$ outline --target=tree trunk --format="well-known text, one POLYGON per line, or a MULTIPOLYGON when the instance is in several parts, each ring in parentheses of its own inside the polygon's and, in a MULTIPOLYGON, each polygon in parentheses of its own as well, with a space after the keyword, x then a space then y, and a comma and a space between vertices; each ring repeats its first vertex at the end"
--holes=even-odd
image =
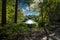
POLYGON ((15 5, 15 14, 14 23, 17 23, 17 14, 18 4, 18 0, 16 0, 15 5))
POLYGON ((3 27, 6 23, 6 0, 2 0, 2 25, 3 27))

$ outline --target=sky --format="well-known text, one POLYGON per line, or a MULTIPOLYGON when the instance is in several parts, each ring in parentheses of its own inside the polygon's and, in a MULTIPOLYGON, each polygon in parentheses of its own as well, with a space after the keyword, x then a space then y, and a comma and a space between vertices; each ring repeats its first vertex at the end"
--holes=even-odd
MULTIPOLYGON (((32 8, 30 10, 27 3, 26 5, 23 1, 25 0, 20 0, 19 7, 22 11, 25 17, 26 16, 33 15, 38 16, 39 14, 39 12, 32 9, 36 6, 37 7, 36 3, 40 2, 38 1, 40 0, 34 0, 35 3, 33 5, 32 3, 30 7, 32 8)), ((36 7, 36 9, 37 9, 37 8, 36 7)))

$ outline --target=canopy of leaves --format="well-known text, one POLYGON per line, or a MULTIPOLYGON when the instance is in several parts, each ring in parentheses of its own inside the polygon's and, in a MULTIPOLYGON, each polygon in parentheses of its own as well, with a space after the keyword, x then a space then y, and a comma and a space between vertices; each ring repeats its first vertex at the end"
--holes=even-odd
MULTIPOLYGON (((33 30, 37 29, 35 30, 42 29, 40 31, 44 30, 43 29, 43 26, 40 25, 44 24, 44 26, 47 26, 45 27, 51 30, 53 29, 51 28, 55 28, 54 24, 53 27, 49 24, 53 24, 53 22, 54 22, 58 23, 56 21, 58 20, 59 22, 60 18, 60 10, 59 12, 60 8, 60 0, 51 0, 45 1, 42 3, 36 3, 37 6, 33 6, 36 7, 32 9, 35 10, 37 10, 35 9, 39 10, 39 14, 41 15, 37 16, 31 16, 28 17, 24 16, 21 10, 18 10, 18 18, 17 16, 18 20, 17 18, 17 24, 13 23, 14 22, 15 10, 15 0, 7 0, 6 5, 6 15, 7 21, 7 25, 3 26, 5 27, 0 26, 1 33, 0 34, 5 34, 9 35, 19 33, 28 32, 29 30, 29 26, 26 24, 24 24, 24 20, 25 21, 29 19, 29 17, 33 17, 31 19, 37 22, 37 23, 32 25, 31 28, 32 26, 32 30, 33 30), (39 8, 36 8, 37 7, 39 8), (40 27, 40 28, 39 29, 39 27, 40 27), (41 27, 42 27, 42 28, 41 29, 41 27)), ((28 4, 28 6, 32 5, 33 4, 33 0, 24 0, 24 3, 27 4, 28 4)), ((2 12, 2 0, 0 0, 0 22, 1 24, 1 20, 2 14, 1 16, 2 12)))

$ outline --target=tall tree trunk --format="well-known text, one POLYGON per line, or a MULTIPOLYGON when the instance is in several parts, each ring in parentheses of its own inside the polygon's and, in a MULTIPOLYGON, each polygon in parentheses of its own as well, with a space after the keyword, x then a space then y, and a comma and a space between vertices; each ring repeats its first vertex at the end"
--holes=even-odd
POLYGON ((18 0, 16 0, 15 5, 15 14, 14 23, 17 23, 17 14, 18 4, 18 0))
POLYGON ((6 0, 2 0, 2 25, 3 27, 6 23, 6 0))

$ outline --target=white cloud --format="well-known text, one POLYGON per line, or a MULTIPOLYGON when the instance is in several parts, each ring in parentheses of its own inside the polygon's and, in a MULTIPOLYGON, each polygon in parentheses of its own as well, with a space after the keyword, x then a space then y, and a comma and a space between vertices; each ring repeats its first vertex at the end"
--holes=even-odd
POLYGON ((22 9, 23 13, 27 10, 23 9, 22 9))
POLYGON ((34 2, 40 2, 40 0, 34 0, 34 2))
POLYGON ((30 7, 34 7, 35 4, 31 4, 30 7))
POLYGON ((39 3, 39 2, 43 2, 43 0, 34 0, 34 2, 39 3))
POLYGON ((43 0, 40 0, 40 2, 43 2, 43 0))
POLYGON ((35 8, 35 11, 37 7, 38 9, 38 4, 36 3, 34 3, 30 5, 30 9, 34 10, 35 8))
POLYGON ((23 9, 22 8, 22 12, 25 17, 25 11, 27 10, 23 9))
POLYGON ((29 10, 29 7, 27 5, 26 9, 29 10))

